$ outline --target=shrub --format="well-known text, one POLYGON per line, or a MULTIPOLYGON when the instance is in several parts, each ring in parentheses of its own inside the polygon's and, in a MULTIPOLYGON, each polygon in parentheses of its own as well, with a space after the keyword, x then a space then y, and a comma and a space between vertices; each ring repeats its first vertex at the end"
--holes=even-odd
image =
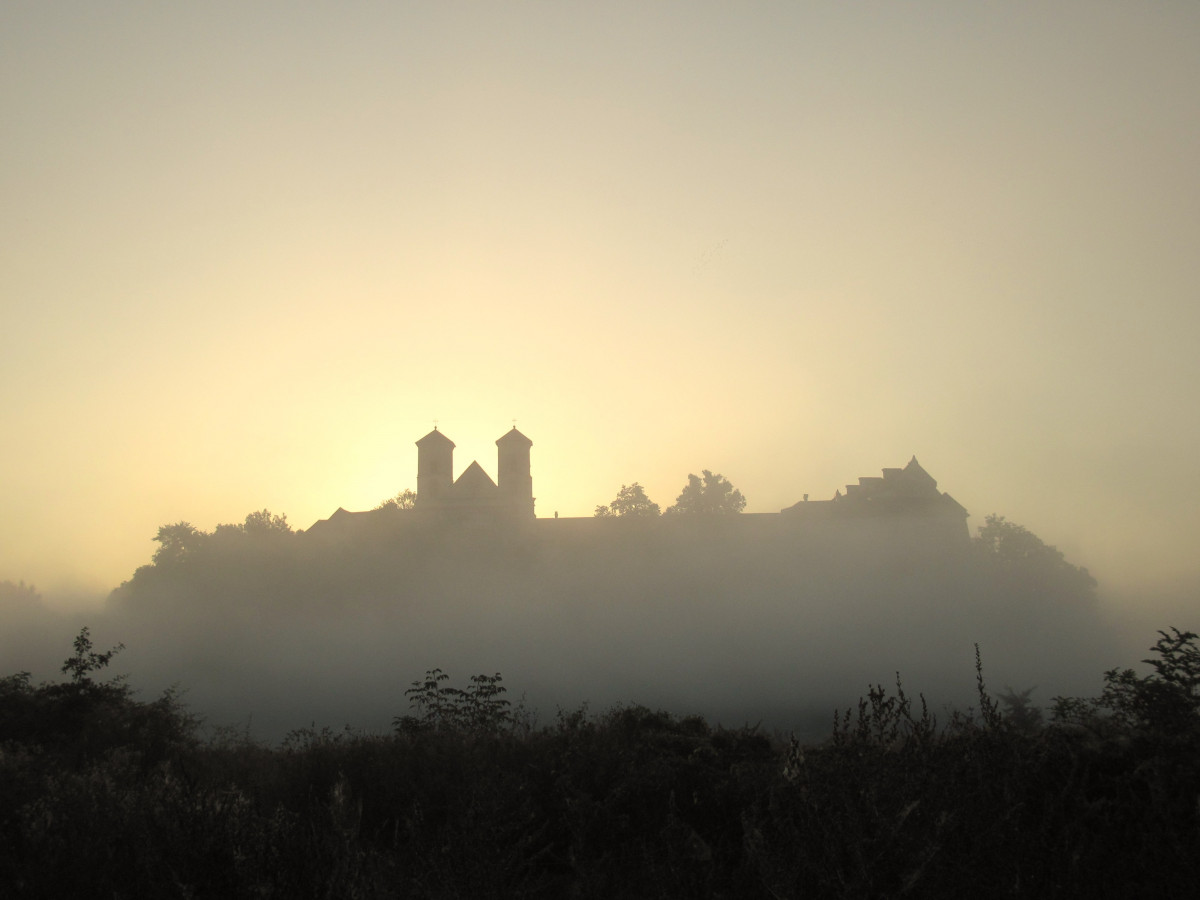
POLYGON ((94 651, 88 627, 83 627, 74 641, 74 655, 63 662, 62 671, 71 675, 70 682, 32 685, 26 671, 0 680, 0 741, 35 747, 53 756, 75 761, 94 760, 119 747, 131 750, 147 767, 194 743, 196 719, 187 713, 176 690, 170 688, 157 699, 147 703, 136 700, 133 689, 120 677, 100 683, 92 677, 107 666, 124 645, 119 645, 101 654, 94 651))
POLYGON ((1200 649, 1197 645, 1198 635, 1172 627, 1169 632, 1159 631, 1160 638, 1151 649, 1157 656, 1142 661, 1153 668, 1152 674, 1140 676, 1132 669, 1111 669, 1104 674, 1105 686, 1099 699, 1054 698, 1053 720, 1060 724, 1079 726, 1093 732, 1108 734, 1119 731, 1134 736, 1156 739, 1194 739, 1200 731, 1200 649))
POLYGON ((501 684, 501 674, 471 676, 469 689, 461 690, 445 685, 450 676, 438 667, 427 671, 424 680, 415 681, 405 693, 418 716, 396 716, 392 722, 399 733, 410 733, 425 729, 434 729, 478 733, 495 732, 510 726, 514 720, 510 702, 501 696, 508 690, 501 684))

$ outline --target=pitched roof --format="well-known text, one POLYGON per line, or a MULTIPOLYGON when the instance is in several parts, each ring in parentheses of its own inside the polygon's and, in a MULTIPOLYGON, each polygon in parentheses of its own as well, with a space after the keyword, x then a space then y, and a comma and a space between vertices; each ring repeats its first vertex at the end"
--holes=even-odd
POLYGON ((947 493, 941 493, 941 499, 942 503, 947 506, 954 509, 959 512, 964 516, 968 516, 969 512, 959 503, 947 493))
POLYGON ((477 462, 473 461, 454 483, 454 489, 472 492, 488 488, 496 489, 496 484, 477 462))
POLYGON ((931 487, 936 489, 937 482, 921 466, 914 455, 904 469, 904 475, 909 478, 929 484, 931 487))
POLYGON ((447 444, 452 448, 456 445, 442 433, 435 426, 434 430, 415 442, 418 447, 428 444, 447 444))
POLYGON ((515 426, 494 442, 499 446, 503 444, 522 444, 526 446, 532 446, 533 442, 519 431, 515 426))

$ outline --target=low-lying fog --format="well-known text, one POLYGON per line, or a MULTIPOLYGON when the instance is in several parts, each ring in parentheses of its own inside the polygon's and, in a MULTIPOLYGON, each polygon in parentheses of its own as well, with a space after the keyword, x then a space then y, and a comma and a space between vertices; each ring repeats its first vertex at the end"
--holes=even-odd
POLYGON ((394 716, 409 712, 404 691, 429 668, 441 667, 459 687, 473 674, 502 674, 510 699, 536 712, 540 723, 552 722, 557 710, 639 703, 735 725, 756 723, 817 738, 827 734, 834 709, 853 705, 871 684, 893 685, 898 671, 908 694, 923 693, 937 713, 975 705, 974 644, 981 646, 985 678, 992 692, 1035 687, 1034 700, 1047 705, 1055 695, 1095 695, 1106 669, 1137 665, 1161 628, 1190 622, 1141 620, 1134 605, 1063 582, 1052 570, 999 565, 974 546, 925 547, 737 535, 735 522, 687 534, 653 522, 615 522, 598 536, 568 540, 516 534, 409 532, 362 540, 319 541, 311 533, 239 539, 176 563, 145 566, 93 613, 56 611, 8 584, 0 646, 6 674, 29 669, 36 680, 55 679, 80 625, 89 624, 98 650, 125 643, 109 671, 127 674, 146 700, 173 683, 185 689, 187 703, 212 726, 234 726, 269 741, 308 724, 387 730, 394 716))

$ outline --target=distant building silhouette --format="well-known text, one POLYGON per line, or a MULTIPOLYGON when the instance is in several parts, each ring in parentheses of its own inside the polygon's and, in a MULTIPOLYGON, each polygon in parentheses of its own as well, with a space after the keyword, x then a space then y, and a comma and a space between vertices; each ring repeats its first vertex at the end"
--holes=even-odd
POLYGON ((452 476, 454 443, 436 428, 415 443, 418 449, 417 495, 416 510, 423 516, 450 519, 477 518, 489 516, 509 520, 532 520, 534 516, 534 501, 530 468, 530 449, 533 442, 514 427, 495 442, 498 449, 497 483, 493 481, 477 461, 473 461, 455 481, 452 476))
MULTIPOLYGON (((563 535, 586 540, 587 535, 610 534, 613 528, 697 529, 705 527, 704 516, 673 516, 630 521, 619 518, 572 517, 535 519, 530 456, 532 441, 514 427, 497 440, 497 478, 495 482, 475 460, 454 480, 453 475, 454 442, 436 428, 417 441, 417 501, 411 513, 383 508, 354 514, 340 508, 328 519, 313 524, 308 533, 366 534, 373 530, 372 523, 403 522, 406 529, 438 525, 448 527, 535 526, 538 536, 563 535)), ((948 494, 938 490, 936 481, 919 464, 914 456, 904 468, 883 468, 881 476, 862 477, 826 501, 803 500, 776 513, 749 513, 720 517, 722 534, 732 527, 745 539, 791 539, 803 535, 856 543, 898 539, 910 546, 967 543, 967 511, 948 494)))
POLYGON ((881 476, 860 477, 857 484, 848 484, 844 494, 839 490, 830 501, 809 502, 806 494, 804 500, 781 511, 784 516, 871 515, 916 515, 948 518, 965 522, 968 512, 948 494, 937 490, 937 482, 924 470, 914 455, 904 468, 884 468, 881 476))

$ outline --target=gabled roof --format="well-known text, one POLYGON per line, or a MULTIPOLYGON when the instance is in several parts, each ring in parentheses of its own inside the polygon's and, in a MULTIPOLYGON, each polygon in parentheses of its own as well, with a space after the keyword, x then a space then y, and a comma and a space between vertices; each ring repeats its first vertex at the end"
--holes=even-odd
POLYGON ((518 444, 528 446, 532 446, 532 441, 520 432, 519 432, 515 426, 496 441, 497 446, 512 444, 518 444))
POLYGON ((453 442, 438 430, 436 426, 433 430, 422 438, 415 442, 418 447, 425 445, 449 445, 450 449, 455 446, 453 442))
POLYGON ((454 483, 453 487, 456 491, 475 492, 488 489, 496 489, 496 485, 477 461, 473 461, 454 483))
POLYGON ((904 469, 904 476, 917 480, 928 483, 931 487, 936 488, 937 482, 920 465, 914 455, 904 469))

